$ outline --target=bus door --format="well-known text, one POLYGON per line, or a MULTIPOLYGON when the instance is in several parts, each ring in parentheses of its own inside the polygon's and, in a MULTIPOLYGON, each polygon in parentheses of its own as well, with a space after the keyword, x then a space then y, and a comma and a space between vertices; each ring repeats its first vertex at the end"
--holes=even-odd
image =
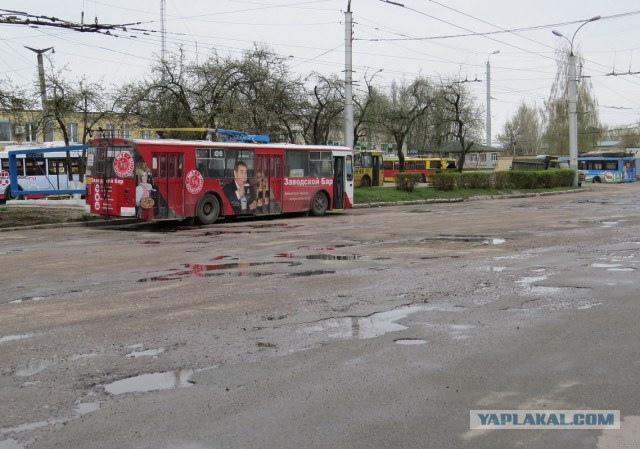
POLYGON ((153 208, 154 210, 153 218, 161 219, 166 218, 179 218, 184 217, 184 188, 183 171, 184 163, 183 154, 179 153, 154 153, 152 157, 153 171, 153 188, 155 191, 150 195, 154 200, 153 208))
POLYGON ((381 179, 381 174, 382 156, 378 155, 373 155, 372 158, 373 165, 372 166, 372 186, 382 186, 381 179))
POLYGON ((334 174, 333 185, 333 209, 344 209, 344 194, 345 172, 345 156, 334 156, 333 161, 334 174))
POLYGON ((282 192, 281 184, 282 186, 281 167, 282 167, 281 156, 277 155, 259 155, 256 159, 256 180, 257 202, 257 214, 264 214, 277 213, 281 212, 282 192))
POLYGON ((282 176, 283 159, 283 155, 269 155, 269 179, 271 202, 270 211, 274 213, 282 213, 283 195, 283 174, 282 176))

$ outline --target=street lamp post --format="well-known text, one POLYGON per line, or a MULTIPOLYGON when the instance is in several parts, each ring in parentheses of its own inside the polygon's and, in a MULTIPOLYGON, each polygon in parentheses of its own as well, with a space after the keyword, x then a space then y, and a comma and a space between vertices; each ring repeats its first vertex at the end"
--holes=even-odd
POLYGON ((43 54, 48 51, 53 49, 53 47, 42 49, 36 49, 29 47, 25 46, 25 48, 29 49, 37 54, 38 69, 40 88, 41 97, 43 112, 46 106, 46 94, 45 77, 43 59, 43 54))
MULTIPOLYGON (((490 80, 490 56, 494 54, 500 53, 500 50, 496 50, 488 55, 486 64, 487 92, 486 120, 486 139, 485 143, 487 147, 491 147, 491 103, 490 80)), ((488 151, 485 155, 486 167, 490 168, 491 166, 490 155, 488 151)))
POLYGON ((353 41, 352 34, 352 13, 350 9, 351 0, 349 0, 347 10, 345 13, 345 94, 344 117, 344 137, 345 145, 353 150, 354 144, 354 125, 353 108, 352 85, 353 80, 352 65, 352 45, 353 41))
MULTIPOLYGON (((29 47, 25 46, 25 48, 29 49, 37 54, 38 69, 40 89, 41 96, 42 110, 44 115, 46 116, 47 110, 47 102, 46 91, 45 76, 43 58, 43 54, 51 49, 54 53, 53 47, 42 49, 36 49, 29 47)), ((45 124, 42 131, 43 133, 43 141, 45 141, 47 137, 48 126, 45 124)))
POLYGON ((570 168, 575 171, 573 186, 578 186, 578 165, 577 161, 578 155, 578 137, 577 114, 577 79, 576 60, 573 48, 573 42, 578 31, 586 24, 600 19, 599 15, 591 18, 580 25, 576 30, 570 40, 559 31, 553 30, 552 33, 557 36, 564 38, 569 43, 570 49, 569 57, 568 78, 569 112, 569 136, 570 168))

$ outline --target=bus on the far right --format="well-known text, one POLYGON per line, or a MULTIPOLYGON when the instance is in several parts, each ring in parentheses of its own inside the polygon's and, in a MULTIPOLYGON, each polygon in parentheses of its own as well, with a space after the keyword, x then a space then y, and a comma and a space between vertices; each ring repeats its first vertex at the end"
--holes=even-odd
MULTIPOLYGON (((612 183, 635 182, 637 172, 636 163, 636 159, 634 155, 623 151, 617 152, 595 152, 581 153, 578 158, 578 169, 585 174, 585 182, 598 183, 612 183)), ((569 158, 560 158, 558 159, 569 160, 569 158)))

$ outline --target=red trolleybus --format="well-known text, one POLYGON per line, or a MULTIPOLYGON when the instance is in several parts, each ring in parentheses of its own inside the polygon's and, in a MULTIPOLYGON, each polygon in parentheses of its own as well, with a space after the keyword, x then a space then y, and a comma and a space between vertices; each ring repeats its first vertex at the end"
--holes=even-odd
POLYGON ((86 208, 89 213, 107 216, 138 217, 144 220, 179 219, 195 219, 201 224, 211 224, 220 216, 279 214, 309 211, 312 215, 321 216, 328 210, 348 209, 353 203, 352 151, 348 147, 171 140, 131 140, 112 138, 102 138, 89 142, 86 178, 86 208))

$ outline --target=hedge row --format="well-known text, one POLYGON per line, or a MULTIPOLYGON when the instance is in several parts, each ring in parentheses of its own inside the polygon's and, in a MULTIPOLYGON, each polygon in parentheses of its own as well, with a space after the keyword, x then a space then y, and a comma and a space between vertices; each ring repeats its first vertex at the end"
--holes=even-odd
POLYGON ((408 191, 410 192, 414 190, 416 184, 418 184, 422 179, 421 173, 414 173, 400 172, 394 175, 396 189, 399 190, 408 191))
POLYGON ((447 172, 430 175, 429 181, 436 190, 449 191, 457 188, 464 189, 485 189, 494 188, 499 190, 504 189, 525 189, 564 187, 572 186, 575 171, 567 169, 554 169, 539 171, 521 171, 517 170, 509 171, 485 172, 447 172))

